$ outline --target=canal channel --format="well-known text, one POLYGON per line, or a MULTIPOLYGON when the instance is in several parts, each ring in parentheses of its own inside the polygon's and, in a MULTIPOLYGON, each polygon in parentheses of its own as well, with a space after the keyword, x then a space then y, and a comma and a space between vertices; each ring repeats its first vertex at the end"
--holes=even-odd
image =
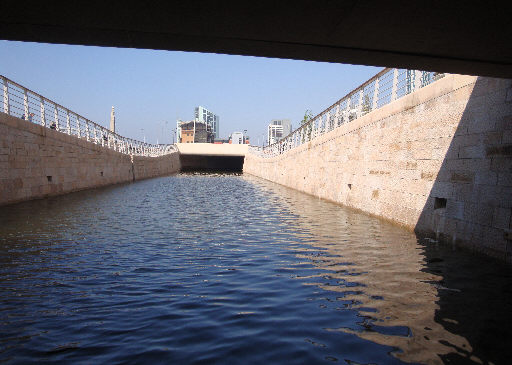
POLYGON ((512 332, 512 268, 502 262, 442 244, 363 214, 248 175, 191 172, 0 207, 0 362, 17 363, 47 362, 56 363, 277 363, 288 364, 341 363, 346 364, 445 363, 506 364, 512 332))

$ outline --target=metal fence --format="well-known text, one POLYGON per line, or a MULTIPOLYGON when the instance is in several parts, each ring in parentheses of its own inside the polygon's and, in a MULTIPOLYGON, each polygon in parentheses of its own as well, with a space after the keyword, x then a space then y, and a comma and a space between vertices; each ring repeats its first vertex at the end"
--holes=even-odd
POLYGON ((0 80, 3 86, 2 112, 66 134, 71 135, 125 154, 155 157, 171 153, 177 151, 176 146, 163 144, 154 145, 121 136, 58 104, 24 87, 1 75, 0 80))
POLYGON ((383 106, 435 81, 442 78, 444 74, 422 71, 403 69, 392 69, 386 68, 322 112, 301 126, 279 141, 269 146, 263 148, 255 147, 250 148, 249 151, 264 157, 273 157, 310 141, 317 137, 383 106))

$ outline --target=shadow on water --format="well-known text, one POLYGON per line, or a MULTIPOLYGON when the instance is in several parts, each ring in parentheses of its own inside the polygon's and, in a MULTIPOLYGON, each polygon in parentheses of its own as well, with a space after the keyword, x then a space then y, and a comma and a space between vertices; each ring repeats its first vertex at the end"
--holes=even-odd
POLYGON ((508 341, 512 336, 512 330, 508 324, 512 322, 512 269, 509 265, 481 255, 435 243, 429 239, 417 239, 415 235, 402 229, 360 213, 312 198, 305 201, 302 193, 251 177, 246 177, 264 189, 271 190, 292 213, 297 215, 301 228, 308 230, 314 238, 310 245, 325 250, 316 257, 303 256, 327 273, 317 278, 316 285, 325 290, 337 292, 336 300, 343 302, 346 309, 356 310, 360 319, 356 326, 327 329, 354 334, 364 339, 394 348, 393 355, 403 361, 417 363, 486 363, 502 364, 508 361, 508 341))
POLYGON ((442 244, 428 243, 422 245, 425 257, 425 266, 423 271, 440 277, 435 284, 437 288, 437 308, 434 319, 448 331, 466 339, 469 347, 465 347, 448 340, 443 340, 441 344, 453 348, 452 352, 444 354, 441 357, 445 363, 460 363, 463 359, 476 361, 480 358, 484 363, 505 364, 510 362, 510 339, 512 339, 512 329, 509 324, 512 323, 512 270, 510 266, 494 259, 448 247, 442 244))
POLYGON ((435 312, 435 322, 440 324, 449 332, 458 334, 467 340, 469 348, 447 340, 441 341, 445 346, 453 347, 453 351, 440 357, 447 363, 456 363, 463 359, 479 359, 497 364, 509 363, 512 315, 512 276, 510 268, 503 261, 512 262, 512 241, 506 236, 512 227, 512 187, 510 181, 512 174, 512 103, 506 101, 512 84, 511 80, 478 77, 463 111, 448 149, 415 229, 420 240, 427 231, 433 232, 430 239, 421 240, 426 263, 423 272, 439 276, 437 295, 438 308, 435 312), (494 259, 455 248, 460 246, 499 258, 499 263, 494 259))

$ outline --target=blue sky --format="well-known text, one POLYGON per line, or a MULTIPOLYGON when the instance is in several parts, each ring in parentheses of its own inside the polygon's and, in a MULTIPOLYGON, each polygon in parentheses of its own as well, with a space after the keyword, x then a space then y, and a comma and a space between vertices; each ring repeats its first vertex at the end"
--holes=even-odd
POLYGON ((176 126, 176 119, 192 120, 195 106, 202 105, 220 116, 220 133, 223 138, 235 131, 247 130, 253 144, 260 143, 270 121, 279 118, 289 118, 295 129, 308 108, 316 115, 378 72, 382 68, 327 63, 213 54, 63 45, 4 41, 0 41, 0 74, 104 126, 108 126, 111 106, 115 105, 117 130, 121 135, 142 140, 144 132, 147 142, 171 143, 171 130, 176 126))

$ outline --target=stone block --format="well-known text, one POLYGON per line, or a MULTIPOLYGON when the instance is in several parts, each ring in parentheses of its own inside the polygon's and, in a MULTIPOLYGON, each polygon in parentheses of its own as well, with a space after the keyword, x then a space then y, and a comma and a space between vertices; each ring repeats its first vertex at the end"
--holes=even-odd
POLYGON ((462 201, 458 201, 451 199, 450 198, 447 202, 446 211, 446 216, 447 218, 463 220, 464 219, 464 215, 465 207, 467 203, 465 203, 462 201))
POLYGON ((472 133, 481 133, 489 131, 492 131, 496 130, 496 120, 490 117, 489 114, 488 106, 484 105, 478 107, 474 107, 471 109, 472 115, 467 126, 467 133, 471 134, 472 133))
POLYGON ((508 130, 502 131, 502 138, 501 143, 506 144, 512 144, 512 129, 510 130, 508 130))
POLYGON ((460 147, 458 153, 458 157, 461 159, 478 159, 485 158, 486 156, 486 150, 483 145, 473 145, 475 146, 470 146, 460 147))
POLYGON ((498 175, 496 172, 490 171, 477 171, 474 175, 474 183, 478 185, 496 185, 498 182, 498 175))
POLYGON ((451 171, 450 181, 458 184, 463 183, 461 184, 473 183, 475 175, 475 173, 476 172, 460 170, 462 171, 451 171))
POLYGON ((498 257, 502 254, 504 254, 506 249, 506 243, 503 235, 503 231, 492 227, 478 225, 474 225, 474 228, 471 236, 471 240, 477 250, 487 253, 493 256, 498 257))
POLYGON ((507 115, 498 119, 496 123, 496 129, 499 131, 512 130, 512 115, 507 115))
POLYGON ((512 172, 500 172, 496 175, 498 176, 497 183, 497 185, 501 186, 505 186, 508 187, 512 186, 512 172))
MULTIPOLYGON (((430 149, 420 149, 418 150, 413 150, 412 154, 412 158, 416 160, 428 160, 433 159, 432 150, 430 149)), ((408 156, 410 154, 407 154, 407 158, 408 156)))
POLYGON ((491 159, 491 163, 490 170, 498 173, 508 172, 512 173, 512 159, 508 158, 504 156, 495 156, 491 159))
POLYGON ((512 88, 509 88, 506 93, 506 97, 505 101, 508 103, 512 103, 512 88))
POLYGON ((458 201, 470 202, 477 203, 479 200, 478 193, 478 189, 475 185, 469 184, 458 184, 454 186, 454 198, 458 201))
POLYGON ((474 146, 479 144, 481 140, 482 136, 480 133, 474 133, 470 134, 458 135, 453 138, 451 145, 453 147, 459 147, 474 146))
POLYGON ((493 217, 492 221, 492 225, 494 228, 505 229, 503 230, 512 228, 511 223, 511 221, 512 209, 510 208, 494 207, 493 217))
POLYGON ((473 233, 474 227, 475 229, 475 224, 464 220, 457 220, 456 225, 457 223, 457 236, 459 239, 468 241, 471 240, 471 237, 473 233))
POLYGON ((483 204, 465 203, 464 210, 464 220, 481 225, 488 226, 492 226, 493 212, 493 205, 483 204))
POLYGON ((491 166, 491 159, 450 159, 444 161, 444 168, 448 170, 455 171, 470 171, 474 172, 481 171, 488 171, 491 166))
POLYGON ((511 197, 506 196, 507 192, 511 192, 510 193, 512 197, 512 193, 511 188, 495 186, 483 185, 476 185, 478 193, 478 201, 482 204, 488 206, 507 206, 506 203, 510 201, 511 197), (509 189, 509 191, 502 190, 504 189, 509 189))
POLYGON ((502 197, 497 205, 501 207, 511 208, 512 206, 512 187, 508 186, 498 186, 499 191, 499 195, 502 197))
POLYGON ((453 239, 453 237, 456 237, 457 233, 457 224, 458 220, 456 219, 451 218, 447 216, 448 217, 445 217, 444 231, 442 232, 446 235, 447 235, 453 239))
POLYGON ((453 198, 454 191, 454 187, 453 183, 449 182, 435 182, 430 193, 431 196, 450 199, 448 198, 453 198))

